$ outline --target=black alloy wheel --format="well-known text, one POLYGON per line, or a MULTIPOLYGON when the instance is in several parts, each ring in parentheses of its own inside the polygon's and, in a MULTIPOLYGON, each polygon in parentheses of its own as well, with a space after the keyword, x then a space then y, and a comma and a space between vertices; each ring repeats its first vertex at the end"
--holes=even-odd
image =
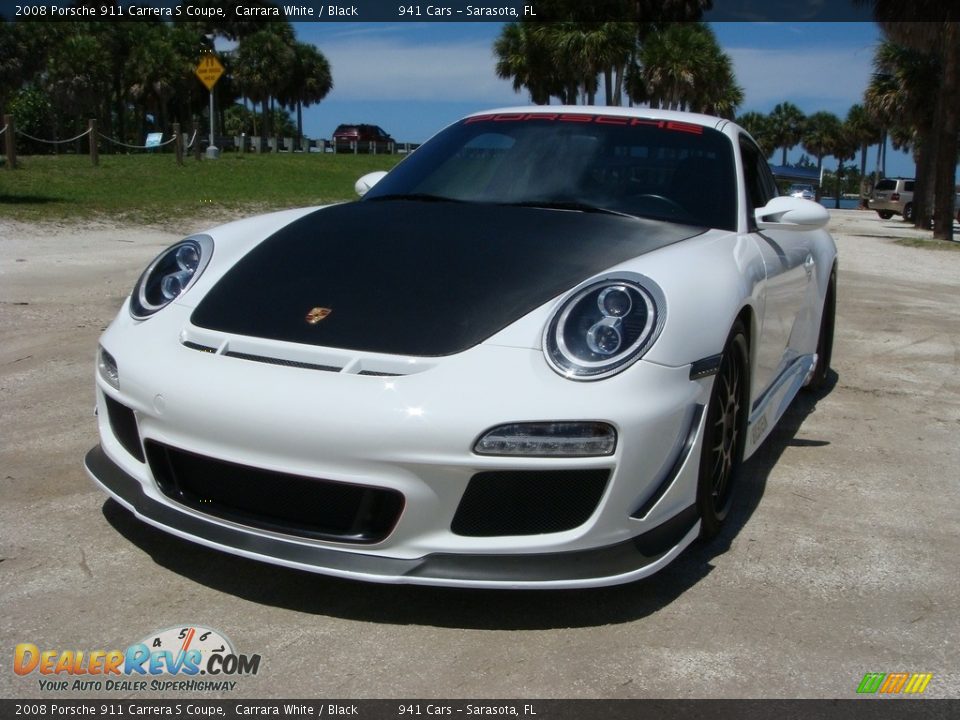
POLYGON ((738 320, 733 326, 724 349, 719 370, 714 381, 708 408, 701 453, 697 497, 697 505, 701 520, 701 538, 710 538, 717 534, 730 510, 734 488, 742 458, 747 424, 749 375, 747 340, 743 324, 738 320))
POLYGON ((819 331, 817 350, 817 363, 809 381, 804 389, 811 391, 821 390, 826 383, 832 357, 835 324, 836 302, 836 268, 834 267, 831 273, 824 302, 819 331))

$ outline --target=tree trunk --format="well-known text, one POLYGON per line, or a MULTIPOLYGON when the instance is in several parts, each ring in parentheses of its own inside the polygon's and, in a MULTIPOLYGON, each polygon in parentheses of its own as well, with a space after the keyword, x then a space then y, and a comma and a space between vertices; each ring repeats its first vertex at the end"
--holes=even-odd
POLYGON ((604 88, 606 104, 608 106, 614 106, 615 104, 613 94, 613 69, 609 67, 604 69, 604 88))
POLYGON ((297 103, 297 121, 298 143, 297 145, 298 149, 303 150, 303 140, 302 117, 302 102, 298 100, 297 103))
POLYGON ((919 229, 929 229, 933 211, 935 178, 936 136, 932 128, 925 128, 920 133, 917 145, 917 158, 913 202, 913 226, 919 229))
POLYGON ((937 111, 938 151, 935 163, 936 176, 935 189, 935 212, 934 237, 942 240, 953 241, 953 225, 958 144, 958 132, 960 128, 960 104, 958 98, 960 89, 960 24, 953 22, 944 22, 943 39, 941 91, 937 94, 937 111))
POLYGON ((820 202, 822 195, 822 189, 819 178, 822 178, 823 175, 822 170, 822 164, 823 156, 818 154, 817 159, 817 166, 818 180, 816 188, 815 197, 815 202, 820 202))
POLYGON ((842 161, 838 161, 838 162, 835 180, 836 180, 835 187, 835 209, 840 209, 840 200, 842 193, 842 181, 843 165, 842 161))
POLYGON ((866 199, 868 195, 867 186, 867 177, 866 172, 868 145, 864 142, 861 146, 859 195, 858 209, 867 209, 866 199))

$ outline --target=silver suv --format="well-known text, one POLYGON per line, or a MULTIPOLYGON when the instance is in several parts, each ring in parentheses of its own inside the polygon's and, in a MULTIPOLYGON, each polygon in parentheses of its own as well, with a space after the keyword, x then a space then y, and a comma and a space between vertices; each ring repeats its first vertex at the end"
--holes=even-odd
POLYGON ((894 214, 902 215, 904 220, 910 223, 913 219, 913 205, 914 179, 910 178, 885 178, 878 181, 869 200, 869 208, 875 210, 881 218, 885 220, 891 218, 894 214))

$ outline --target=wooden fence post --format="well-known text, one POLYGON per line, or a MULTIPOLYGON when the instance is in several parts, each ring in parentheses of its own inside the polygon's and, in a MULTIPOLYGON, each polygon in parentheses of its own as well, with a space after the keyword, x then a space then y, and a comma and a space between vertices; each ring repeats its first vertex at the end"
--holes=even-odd
POLYGON ((88 139, 90 156, 91 162, 94 167, 98 166, 99 160, 98 151, 97 120, 92 117, 89 121, 89 135, 88 139))
POLYGON ((176 165, 181 166, 183 165, 183 142, 180 125, 179 123, 173 123, 174 144, 176 165))
POLYGON ((16 167, 15 132, 15 123, 12 115, 8 114, 4 116, 4 123, 6 127, 5 136, 5 151, 7 168, 13 171, 16 167))

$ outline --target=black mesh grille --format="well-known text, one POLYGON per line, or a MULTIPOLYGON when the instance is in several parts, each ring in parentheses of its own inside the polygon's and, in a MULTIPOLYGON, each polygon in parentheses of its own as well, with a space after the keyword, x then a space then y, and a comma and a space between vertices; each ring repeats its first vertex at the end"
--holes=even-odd
POLYGON ((133 411, 107 395, 104 395, 109 423, 114 435, 126 451, 140 462, 145 462, 144 455, 139 436, 136 418, 133 411))
POLYGON ((182 504, 211 515, 253 527, 311 538, 359 543, 373 543, 381 541, 392 531, 403 508, 403 496, 398 491, 356 485, 269 471, 217 460, 149 441, 146 445, 148 462, 159 487, 164 494, 182 504))
POLYGON ((195 350, 208 353, 216 353, 217 348, 189 341, 184 341, 183 344, 186 347, 195 350))
POLYGON ((596 509, 607 484, 609 469, 591 470, 531 471, 502 471, 477 473, 470 481, 454 517, 451 528, 458 535, 480 537, 552 533, 572 529, 584 523, 596 509))

